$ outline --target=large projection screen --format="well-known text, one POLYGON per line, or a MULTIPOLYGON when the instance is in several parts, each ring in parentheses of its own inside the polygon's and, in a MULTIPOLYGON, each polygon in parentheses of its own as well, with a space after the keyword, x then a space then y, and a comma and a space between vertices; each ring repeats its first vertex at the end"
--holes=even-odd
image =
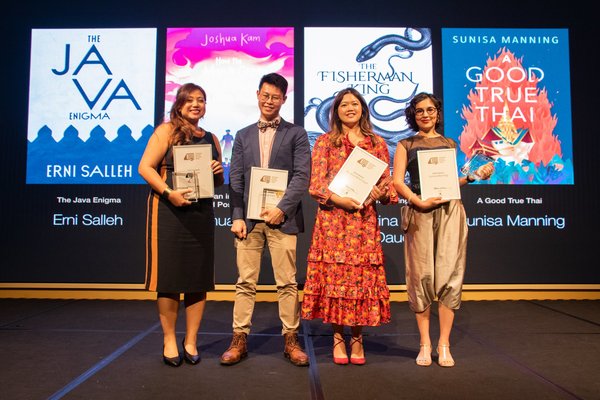
MULTIPOLYGON (((493 180, 462 187, 462 198, 468 215, 469 235, 466 284, 532 287, 538 285, 600 288, 600 276, 592 265, 598 218, 596 207, 597 184, 595 114, 598 108, 592 59, 594 36, 589 34, 587 12, 566 4, 556 5, 551 14, 540 11, 538 3, 509 1, 502 9, 518 9, 520 13, 482 12, 478 2, 462 11, 440 0, 429 3, 426 17, 421 7, 379 0, 355 8, 333 3, 193 4, 183 13, 157 1, 140 2, 137 12, 125 12, 119 2, 109 0, 101 5, 11 4, 2 19, 7 45, 3 67, 6 91, 3 99, 4 131, 1 139, 3 176, 0 288, 60 287, 143 289, 145 276, 147 185, 137 173, 137 164, 153 128, 164 120, 178 86, 191 80, 207 90, 207 114, 201 125, 220 139, 226 171, 236 131, 258 119, 256 92, 261 75, 278 71, 291 82, 282 117, 306 127, 311 143, 327 129, 330 100, 337 90, 351 86, 362 92, 369 103, 377 133, 383 136, 393 156, 397 141, 412 134, 404 120, 404 109, 414 94, 421 91, 437 93, 444 101, 444 133, 459 143, 456 163, 460 166, 479 150, 497 159, 493 180)), ((217 285, 234 285, 237 276, 227 186, 215 189, 216 254, 215 269, 217 285)), ((399 205, 378 207, 389 285, 404 285, 403 237, 399 225, 399 205)), ((298 282, 303 284, 316 204, 307 194, 303 200, 306 230, 298 240, 298 282)), ((260 284, 274 284, 269 255, 265 252, 260 284)))

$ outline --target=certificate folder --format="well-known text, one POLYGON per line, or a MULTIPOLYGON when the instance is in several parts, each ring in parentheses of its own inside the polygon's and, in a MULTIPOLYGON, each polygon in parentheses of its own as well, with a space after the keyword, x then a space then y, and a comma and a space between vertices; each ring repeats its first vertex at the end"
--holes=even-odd
POLYGON ((209 144, 200 144, 198 145, 191 145, 173 146, 173 161, 174 165, 173 180, 174 189, 178 190, 191 188, 192 192, 185 195, 188 200, 194 201, 201 198, 212 198, 214 195, 214 177, 211 166, 212 156, 212 146, 209 144))
POLYGON ((356 145, 328 187, 331 191, 339 196, 352 198, 362 205, 385 170, 388 164, 356 145))
POLYGON ((288 171, 284 170, 255 167, 251 167, 251 172, 249 194, 247 213, 247 219, 264 220, 260 215, 264 210, 275 208, 283 196, 287 187, 288 171))
POLYGON ((419 150, 417 154, 419 169, 419 176, 421 192, 421 198, 425 200, 432 197, 440 197, 445 200, 460 199, 461 197, 456 159, 456 152, 454 148, 443 149, 419 150))

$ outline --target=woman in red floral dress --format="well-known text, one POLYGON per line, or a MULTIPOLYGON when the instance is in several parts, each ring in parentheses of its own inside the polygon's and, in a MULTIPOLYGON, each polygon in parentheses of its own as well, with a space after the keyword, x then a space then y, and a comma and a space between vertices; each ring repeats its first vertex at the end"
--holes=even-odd
POLYGON ((362 326, 376 326, 390 321, 389 291, 386 280, 376 205, 377 201, 386 204, 397 202, 397 195, 391 184, 389 166, 383 173, 378 183, 372 190, 364 205, 349 197, 341 197, 328 190, 329 185, 355 146, 360 147, 389 164, 389 153, 384 140, 373 132, 368 107, 362 95, 354 89, 348 88, 339 92, 334 99, 330 121, 331 131, 320 136, 314 144, 312 155, 312 169, 309 193, 319 204, 310 248, 308 254, 308 262, 301 316, 305 319, 322 319, 324 323, 331 323, 333 330, 333 359, 336 364, 365 364, 365 358, 362 337, 362 326), (352 334, 349 360, 344 337, 344 326, 349 326, 352 334))

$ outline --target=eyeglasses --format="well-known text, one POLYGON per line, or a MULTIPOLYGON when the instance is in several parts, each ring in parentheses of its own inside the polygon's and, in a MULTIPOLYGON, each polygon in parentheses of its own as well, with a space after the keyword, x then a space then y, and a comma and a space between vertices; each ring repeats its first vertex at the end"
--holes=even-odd
POLYGON ((278 95, 271 95, 267 93, 262 93, 261 95, 261 99, 266 102, 270 100, 276 103, 280 102, 282 99, 282 97, 278 95))
POLYGON ((415 110, 415 115, 418 116, 423 116, 425 112, 429 115, 433 115, 439 110, 435 107, 429 107, 425 109, 419 108, 415 110))

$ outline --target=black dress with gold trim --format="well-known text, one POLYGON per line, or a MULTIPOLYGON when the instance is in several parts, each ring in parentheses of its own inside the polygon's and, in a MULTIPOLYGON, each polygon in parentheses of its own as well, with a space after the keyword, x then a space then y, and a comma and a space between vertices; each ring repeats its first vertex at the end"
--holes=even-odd
MULTIPOLYGON (((214 233, 215 229, 213 203, 213 198, 200 199, 188 206, 176 207, 153 190, 148 197, 147 227, 146 285, 147 290, 168 293, 190 293, 214 290, 214 233)), ((173 167, 173 153, 171 145, 167 152, 159 173, 169 186, 173 187, 172 177, 173 167)), ((190 144, 211 144, 213 160, 219 158, 212 133, 206 132, 202 138, 194 137, 190 144)))

